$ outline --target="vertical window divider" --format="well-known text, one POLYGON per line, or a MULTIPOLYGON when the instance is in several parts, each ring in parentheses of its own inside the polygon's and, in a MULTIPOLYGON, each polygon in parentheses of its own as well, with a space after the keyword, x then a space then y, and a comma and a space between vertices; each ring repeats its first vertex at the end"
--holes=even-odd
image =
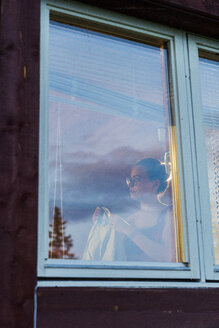
POLYGON ((199 265, 197 243, 196 214, 194 195, 194 182, 192 173, 191 150, 191 135, 188 128, 190 123, 189 121, 188 108, 188 99, 186 79, 186 75, 185 58, 186 54, 185 43, 185 33, 179 31, 179 38, 175 38, 175 63, 177 70, 177 83, 175 92, 175 110, 177 129, 176 128, 179 148, 179 164, 180 180, 182 192, 181 194, 182 212, 185 234, 185 242, 187 246, 186 253, 187 257, 186 260, 190 263, 193 270, 194 277, 199 277, 200 274, 199 269, 199 265), (181 175, 182 171, 184 175, 181 175))
POLYGON ((186 85, 187 89, 188 112, 189 118, 189 129, 191 132, 191 147, 192 169, 193 183, 194 187, 195 203, 195 210, 196 214, 194 219, 196 223, 197 231, 199 258, 200 278, 203 283, 206 281, 205 271, 206 272, 204 257, 204 244, 202 236, 202 224, 200 207, 199 186, 198 169, 199 171, 197 156, 197 149, 195 133, 195 121, 193 107, 193 100, 191 76, 192 75, 191 70, 191 61, 190 63, 191 54, 189 48, 189 40, 190 36, 185 32, 184 44, 185 58, 186 85))

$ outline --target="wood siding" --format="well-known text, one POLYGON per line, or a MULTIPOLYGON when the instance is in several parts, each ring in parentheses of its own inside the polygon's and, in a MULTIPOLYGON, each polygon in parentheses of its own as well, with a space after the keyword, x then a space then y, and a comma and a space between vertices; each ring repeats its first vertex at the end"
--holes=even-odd
POLYGON ((196 328, 219 327, 219 293, 217 289, 105 289, 101 288, 97 289, 89 288, 39 288, 38 293, 38 320, 37 328, 46 328, 50 327, 61 328, 70 328, 74 327, 81 328, 95 328, 99 327, 110 328, 112 327, 117 328, 126 327, 133 328, 137 327, 158 328, 184 328, 189 327, 196 328))
POLYGON ((34 299, 34 289, 36 285, 37 224, 38 172, 38 149, 39 95, 39 60, 40 2, 32 0, 5 1, 1 0, 1 9, 0 70, 0 178, 1 183, 0 200, 1 209, 0 222, 0 266, 1 278, 0 307, 1 311, 0 320, 0 327, 4 328, 11 327, 32 327, 33 323, 34 299))

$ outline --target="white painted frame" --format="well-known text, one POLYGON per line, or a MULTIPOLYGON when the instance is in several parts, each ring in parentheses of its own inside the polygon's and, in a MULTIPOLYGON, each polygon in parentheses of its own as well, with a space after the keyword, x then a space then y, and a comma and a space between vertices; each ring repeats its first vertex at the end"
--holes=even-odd
POLYGON ((191 77, 191 88, 193 103, 194 127, 196 148, 197 162, 198 186, 200 210, 201 230, 203 243, 204 261, 206 280, 219 280, 219 265, 215 264, 214 252, 213 237, 211 221, 211 215, 209 191, 207 167, 206 149, 205 142, 204 128, 202 110, 201 87, 200 83, 199 60, 199 50, 205 50, 206 52, 219 54, 219 42, 216 40, 210 40, 210 39, 193 35, 189 35, 188 40, 188 46, 191 77))
POLYGON ((195 168, 193 155, 194 137, 191 131, 192 122, 189 115, 188 84, 187 80, 188 70, 187 53, 184 32, 134 18, 93 7, 76 2, 53 0, 42 0, 41 5, 41 40, 40 117, 40 145, 39 168, 39 208, 38 251, 38 276, 42 278, 59 278, 78 279, 97 278, 107 279, 111 278, 120 280, 124 278, 130 280, 137 279, 176 280, 200 280, 200 270, 199 261, 197 216, 194 172, 195 168), (56 12, 60 17, 64 14, 72 15, 72 23, 75 17, 111 28, 115 28, 129 32, 135 32, 146 37, 155 37, 169 42, 170 48, 170 55, 169 62, 172 72, 175 116, 177 133, 177 141, 179 157, 179 175, 180 179, 183 225, 185 238, 184 243, 186 247, 186 264, 180 263, 150 263, 128 262, 102 262, 90 263, 86 261, 62 260, 48 259, 48 229, 49 225, 48 218, 48 135, 48 63, 49 21, 50 11, 56 12))

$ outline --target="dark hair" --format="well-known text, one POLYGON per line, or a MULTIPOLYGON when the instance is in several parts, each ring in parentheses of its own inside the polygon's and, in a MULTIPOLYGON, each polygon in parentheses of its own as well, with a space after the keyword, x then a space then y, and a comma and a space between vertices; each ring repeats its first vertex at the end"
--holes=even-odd
POLYGON ((161 164, 161 162, 153 158, 144 158, 136 163, 137 166, 141 166, 146 172, 149 180, 152 181, 156 180, 156 179, 160 181, 160 184, 157 190, 157 194, 163 193, 167 189, 168 183, 167 181, 168 177, 167 173, 166 172, 165 165, 161 164))

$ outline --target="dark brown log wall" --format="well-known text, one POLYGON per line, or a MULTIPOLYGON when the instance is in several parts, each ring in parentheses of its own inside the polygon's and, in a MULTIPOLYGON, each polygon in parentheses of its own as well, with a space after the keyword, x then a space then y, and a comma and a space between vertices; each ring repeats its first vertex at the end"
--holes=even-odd
POLYGON ((89 288, 40 288, 38 291, 38 317, 37 328, 46 328, 50 327, 61 328, 98 328, 102 327, 107 328, 191 328, 219 328, 219 293, 217 289, 107 289, 101 288, 97 289, 89 288))
MULTIPOLYGON (((0 204, 1 211, 0 222, 0 270, 1 274, 0 299, 0 327, 33 327, 34 298, 34 290, 36 283, 37 229, 38 157, 39 113, 39 48, 40 26, 40 0, 1 0, 0 5, 0 110, 0 204)), ((59 289, 55 288, 45 289, 40 288, 38 299, 38 328, 61 327, 61 321, 63 327, 111 327, 114 323, 116 327, 148 327, 147 322, 155 322, 154 327, 219 327, 218 299, 219 295, 219 290, 150 290, 76 289, 59 289), (190 307, 187 306, 187 299, 190 300, 190 307), (177 301, 177 309, 173 300, 177 301), (177 312, 178 307, 183 312, 177 312)), ((176 27, 193 32, 219 38, 219 1, 211 0, 88 0, 83 2, 176 27)))
POLYGON ((218 21, 219 17, 219 0, 118 0, 83 0, 80 2, 91 4, 113 10, 126 14, 164 24, 181 29, 203 35, 218 38, 219 36, 219 25, 218 21))
POLYGON ((33 302, 34 288, 36 284, 36 243, 37 222, 38 144, 39 100, 39 35, 40 1, 28 0, 1 0, 0 77, 0 186, 0 270, 1 274, 0 299, 0 327, 32 327, 33 319, 33 302))

